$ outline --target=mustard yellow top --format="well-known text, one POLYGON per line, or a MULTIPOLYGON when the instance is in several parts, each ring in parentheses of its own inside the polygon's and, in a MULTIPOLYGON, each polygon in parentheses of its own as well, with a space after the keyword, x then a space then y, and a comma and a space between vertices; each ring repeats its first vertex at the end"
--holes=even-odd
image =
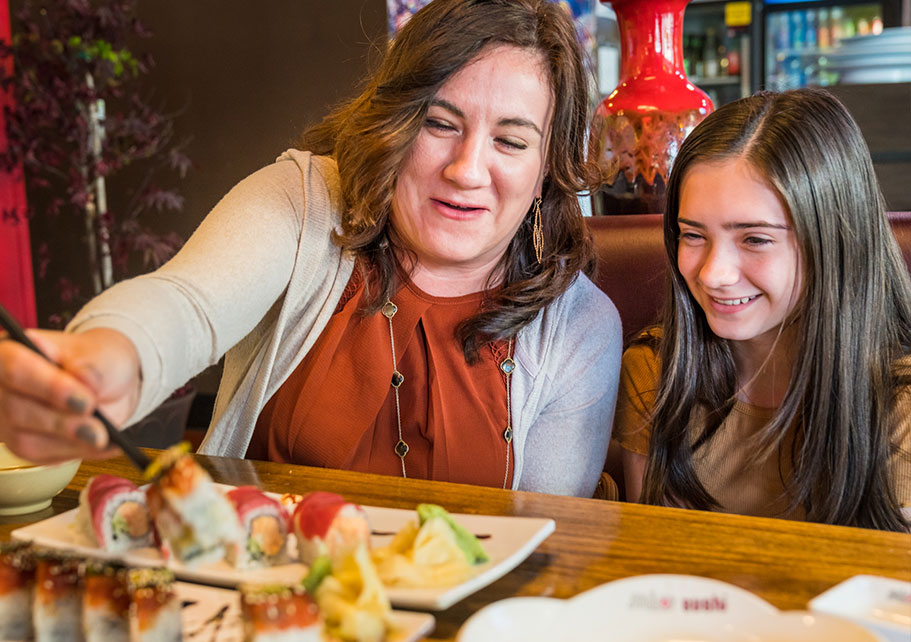
MULTIPOLYGON (((780 455, 790 453, 791 442, 786 439, 777 453, 763 460, 759 458, 749 438, 762 429, 775 413, 775 409, 765 409, 738 400, 715 436, 695 453, 693 464, 700 481, 719 503, 723 512, 794 519, 804 519, 803 510, 788 512, 784 489, 792 470, 790 457, 780 455)), ((660 369, 658 357, 649 345, 633 345, 623 355, 613 435, 625 450, 642 455, 648 454, 651 433, 649 415, 654 406, 659 380, 660 369)), ((900 391, 891 415, 893 452, 890 459, 891 477, 899 504, 903 507, 911 506, 911 388, 900 391)), ((698 435, 702 427, 702 412, 691 424, 691 435, 698 435)))

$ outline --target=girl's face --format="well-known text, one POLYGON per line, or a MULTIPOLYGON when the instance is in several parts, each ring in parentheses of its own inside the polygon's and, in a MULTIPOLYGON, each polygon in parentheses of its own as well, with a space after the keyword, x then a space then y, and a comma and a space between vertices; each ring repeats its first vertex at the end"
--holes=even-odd
POLYGON ((733 159, 718 162, 698 163, 688 169, 682 181, 679 212, 678 267, 696 301, 700 305, 713 332, 722 338, 759 347, 771 347, 779 333, 779 328, 798 303, 802 281, 802 265, 798 245, 786 207, 775 192, 745 160, 733 159))

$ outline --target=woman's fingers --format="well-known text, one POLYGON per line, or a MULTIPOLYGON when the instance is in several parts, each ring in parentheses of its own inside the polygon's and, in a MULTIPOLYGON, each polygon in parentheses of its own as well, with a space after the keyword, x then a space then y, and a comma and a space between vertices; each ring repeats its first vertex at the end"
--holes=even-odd
POLYGON ((57 463, 71 459, 100 459, 109 457, 119 454, 119 450, 111 448, 99 450, 80 441, 75 442, 56 436, 34 433, 18 433, 15 444, 11 443, 6 444, 16 455, 37 464, 48 464, 57 463))
POLYGON ((138 400, 139 378, 138 356, 128 339, 116 331, 99 329, 80 334, 28 330, 29 337, 42 351, 48 359, 0 335, 0 438, 15 454, 32 461, 44 463, 74 458, 100 458, 116 454, 117 449, 109 447, 107 434, 100 422, 91 416, 96 407, 117 424, 127 420, 138 400))
MULTIPOLYGON (((50 362, 23 346, 10 340, 0 340, 0 395, 24 396, 39 401, 59 411, 78 414, 88 414, 94 406, 94 394, 84 383, 55 364, 50 362)), ((53 353, 57 352, 56 345, 36 335, 32 335, 41 348, 53 353)), ((54 355, 47 355, 53 359, 54 355)))

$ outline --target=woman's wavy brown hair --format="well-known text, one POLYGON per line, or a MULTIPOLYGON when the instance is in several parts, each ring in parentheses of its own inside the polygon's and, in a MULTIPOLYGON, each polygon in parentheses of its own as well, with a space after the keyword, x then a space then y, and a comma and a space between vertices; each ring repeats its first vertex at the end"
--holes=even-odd
POLYGON ((476 360, 479 347, 489 341, 512 337, 572 284, 580 271, 591 276, 594 266, 593 248, 577 201, 577 192, 592 188, 597 175, 585 157, 584 140, 589 118, 588 94, 590 78, 583 63, 583 54, 571 20, 564 9, 548 0, 435 0, 412 17, 392 43, 382 63, 359 96, 340 107, 303 135, 302 146, 317 154, 332 155, 338 163, 345 208, 336 242, 344 249, 370 261, 360 261, 366 277, 366 313, 375 312, 400 286, 396 265, 394 237, 389 234, 391 208, 397 174, 424 122, 429 104, 446 81, 490 46, 510 45, 541 53, 547 64, 554 106, 541 205, 545 248, 541 264, 537 262, 532 244, 533 217, 529 211, 493 274, 504 276, 500 283, 488 283, 488 296, 478 314, 462 323, 457 332, 468 362, 476 360))
POLYGON ((911 352, 911 280, 891 230, 867 146, 853 118, 842 104, 824 89, 804 89, 781 93, 764 92, 723 106, 704 120, 684 141, 670 175, 663 235, 672 279, 660 343, 661 381, 652 419, 653 432, 643 491, 644 502, 712 509, 718 504, 696 476, 692 462, 694 453, 712 439, 734 406, 738 384, 729 342, 715 335, 677 267, 681 186, 688 170, 695 164, 741 158, 748 162, 786 204, 800 250, 804 277, 800 302, 787 323, 794 329, 797 347, 788 390, 774 416, 758 436, 757 454, 779 455, 787 432, 795 436, 789 457, 794 471, 785 482, 790 508, 802 507, 809 521, 901 531, 908 528, 892 485, 891 455, 894 450, 891 421, 907 421, 908 409, 895 408, 897 393, 911 385, 911 368, 901 366, 911 352), (700 407, 706 412, 706 424, 693 441, 690 424, 700 407))

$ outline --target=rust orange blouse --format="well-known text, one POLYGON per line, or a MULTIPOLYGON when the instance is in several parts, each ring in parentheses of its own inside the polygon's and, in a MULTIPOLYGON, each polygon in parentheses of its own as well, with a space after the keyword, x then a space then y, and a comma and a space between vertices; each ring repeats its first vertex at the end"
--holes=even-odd
MULTIPOLYGON (((498 487, 512 485, 512 446, 503 438, 507 423, 507 378, 498 367, 508 352, 506 341, 482 348, 478 364, 468 365, 454 334, 457 324, 477 312, 483 293, 445 299, 428 295, 408 281, 391 300, 399 307, 392 321, 397 368, 405 376, 399 394, 403 439, 411 448, 405 458, 406 476, 498 487)), ((262 410, 245 457, 250 458, 400 476, 402 471, 401 461, 394 450, 398 440, 396 401, 391 382, 393 368, 389 321, 380 312, 366 317, 359 310, 363 292, 360 270, 356 269, 330 322, 308 354, 262 410)))

